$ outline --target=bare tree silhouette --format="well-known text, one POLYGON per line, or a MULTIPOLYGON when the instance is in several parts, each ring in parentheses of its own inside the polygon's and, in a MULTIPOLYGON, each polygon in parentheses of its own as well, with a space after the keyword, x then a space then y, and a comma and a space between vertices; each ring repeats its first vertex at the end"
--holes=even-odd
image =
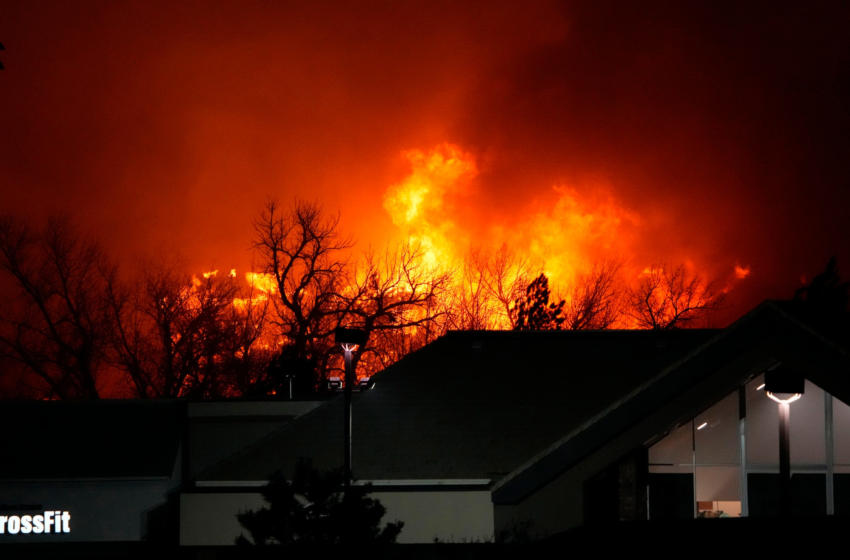
POLYGON ((201 397, 224 396, 231 393, 229 380, 223 370, 223 353, 240 340, 232 312, 233 301, 238 292, 236 282, 229 277, 219 278, 214 272, 199 278, 180 273, 180 264, 161 259, 144 263, 135 283, 122 286, 116 281, 110 281, 109 300, 115 326, 111 340, 115 364, 128 376, 137 397, 167 397, 190 396, 201 397))
POLYGON ((722 309, 726 294, 716 289, 716 282, 707 282, 698 274, 689 274, 681 263, 675 269, 662 264, 647 268, 637 286, 626 290, 627 307, 626 314, 632 321, 635 328, 646 329, 673 329, 693 327, 697 323, 707 320, 714 313, 722 309))
POLYGON ((368 362, 367 372, 373 373, 393 363, 417 347, 429 341, 428 332, 444 313, 436 303, 451 285, 452 273, 424 263, 424 252, 419 244, 408 240, 393 247, 389 245, 380 257, 372 251, 367 251, 363 259, 351 273, 338 296, 341 303, 340 322, 365 330, 367 343, 354 355, 352 363, 355 369, 362 359, 368 362))
POLYGON ((622 268, 622 261, 616 259, 595 262, 588 270, 578 273, 575 279, 568 289, 564 312, 565 320, 562 327, 572 330, 601 330, 610 328, 619 320, 621 313, 622 293, 623 289, 619 282, 619 275, 622 268))
POLYGON ((98 244, 83 237, 66 217, 51 218, 37 231, 12 216, 2 216, 0 220, 0 269, 14 287, 15 297, 0 308, 0 355, 38 377, 42 388, 34 389, 44 398, 98 398, 103 387, 104 374, 108 366, 106 359, 108 334, 112 325, 105 298, 105 277, 114 273, 114 265, 98 244))
POLYGON ((338 322, 339 302, 337 295, 341 289, 348 263, 346 253, 353 245, 352 237, 339 233, 339 215, 327 216, 319 203, 296 200, 288 210, 282 210, 278 202, 273 199, 268 201, 260 217, 254 224, 255 234, 254 247, 257 253, 260 271, 273 280, 276 288, 271 295, 272 309, 269 319, 292 346, 297 357, 322 361, 330 346, 328 340, 338 322))
POLYGON ((494 253, 478 247, 471 247, 464 256, 451 288, 446 292, 443 305, 446 309, 447 327, 456 330, 477 330, 513 328, 515 316, 512 312, 513 303, 523 297, 531 279, 531 268, 528 258, 521 256, 505 243, 494 253))

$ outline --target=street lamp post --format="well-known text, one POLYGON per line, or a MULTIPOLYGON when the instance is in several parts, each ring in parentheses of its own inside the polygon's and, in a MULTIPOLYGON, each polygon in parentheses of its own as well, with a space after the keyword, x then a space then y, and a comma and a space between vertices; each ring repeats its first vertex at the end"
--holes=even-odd
POLYGON ((365 344, 365 332, 359 329, 337 328, 335 332, 335 342, 341 345, 344 352, 345 368, 344 398, 344 488, 347 494, 350 487, 351 479, 352 420, 352 392, 356 381, 352 363, 353 352, 365 344))
POLYGON ((805 380, 802 374, 781 366, 765 372, 765 389, 767 396, 778 403, 779 409, 780 485, 779 490, 780 514, 784 516, 789 514, 790 510, 790 404, 800 398, 804 392, 805 380))

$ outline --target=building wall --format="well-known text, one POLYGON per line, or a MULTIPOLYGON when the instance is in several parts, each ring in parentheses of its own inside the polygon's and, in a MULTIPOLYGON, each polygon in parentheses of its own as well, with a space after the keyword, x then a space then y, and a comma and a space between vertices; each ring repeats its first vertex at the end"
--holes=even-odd
POLYGON ((583 524, 583 489, 585 480, 599 471, 586 472, 590 469, 579 469, 573 468, 518 504, 495 504, 495 530, 497 534, 502 533, 509 537, 518 531, 534 538, 542 538, 583 524))
POLYGON ((402 492, 373 492, 370 496, 379 500, 387 510, 384 519, 385 523, 400 520, 405 523, 397 542, 402 543, 432 543, 437 539, 442 542, 488 542, 494 539, 494 511, 489 490, 477 491, 424 491, 402 492))
POLYGON ((161 531, 171 529, 162 525, 163 521, 168 526, 169 497, 174 495, 181 483, 182 459, 182 447, 177 453, 170 477, 144 479, 60 480, 37 480, 22 482, 0 482, 0 516, 43 515, 44 511, 66 511, 71 515, 69 533, 34 533, 0 534, 0 543, 25 542, 70 542, 133 541, 162 538, 161 531), (25 509, 32 506, 40 506, 39 510, 25 509), (149 527, 149 521, 153 522, 156 527, 149 527))
POLYGON ((257 492, 241 492, 237 493, 200 493, 182 494, 180 498, 180 537, 179 541, 181 545, 233 545, 236 538, 244 532, 236 517, 237 513, 261 508, 264 504, 262 496, 257 492))
POLYGON ((0 535, 0 543, 106 541, 134 541, 142 539, 147 533, 148 513, 166 502, 167 494, 172 487, 171 480, 164 480, 30 482, 26 483, 5 483, 0 486, 0 516, 42 515, 46 511, 67 511, 70 515, 70 533, 12 534, 5 532, 0 535), (22 509, 29 506, 40 506, 38 510, 22 509))
MULTIPOLYGON (((476 491, 408 491, 374 492, 369 495, 380 501, 388 511, 382 521, 386 523, 401 520, 405 524, 398 539, 398 543, 432 543, 436 539, 446 542, 492 541, 494 522, 493 506, 489 490, 476 491)), ((244 531, 237 521, 236 514, 242 511, 261 508, 264 504, 261 495, 255 492, 238 493, 194 493, 181 495, 180 528, 180 545, 230 545, 244 531)))
POLYGON ((580 462, 517 504, 495 504, 495 528, 497 533, 530 523, 529 532, 539 537, 564 531, 584 523, 585 482, 607 468, 619 462, 648 442, 675 426, 675 422, 706 409, 706 399, 713 404, 726 396, 743 381, 759 374, 776 361, 772 357, 775 344, 769 341, 739 354, 699 382, 680 394, 664 407, 657 409, 580 462), (711 402, 709 395, 714 395, 715 400, 711 402))

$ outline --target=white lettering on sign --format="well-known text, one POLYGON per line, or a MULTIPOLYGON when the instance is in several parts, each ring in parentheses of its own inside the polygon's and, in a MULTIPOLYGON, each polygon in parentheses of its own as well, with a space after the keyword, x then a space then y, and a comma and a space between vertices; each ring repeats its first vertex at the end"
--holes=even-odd
POLYGON ((65 511, 45 511, 43 515, 4 516, 0 516, 0 534, 37 533, 71 533, 70 524, 71 516, 69 512, 65 511))

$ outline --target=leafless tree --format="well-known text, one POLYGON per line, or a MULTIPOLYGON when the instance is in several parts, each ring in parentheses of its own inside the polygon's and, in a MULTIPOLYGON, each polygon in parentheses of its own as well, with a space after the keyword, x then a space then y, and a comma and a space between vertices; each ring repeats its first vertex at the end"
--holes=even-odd
POLYGON ((621 304, 622 288, 619 282, 619 275, 622 268, 622 262, 617 259, 595 262, 588 270, 578 273, 572 284, 568 287, 564 312, 565 320, 563 324, 563 329, 576 330, 601 330, 611 328, 619 319, 621 312, 621 304))
POLYGON ((362 260, 352 271, 344 288, 338 295, 341 302, 340 321, 365 330, 367 342, 354 356, 353 363, 355 367, 362 361, 367 373, 372 373, 391 364, 429 340, 429 331, 445 312, 436 304, 452 281, 452 272, 429 266, 424 262, 422 246, 408 240, 394 247, 388 246, 381 256, 367 250, 362 260))
POLYGON ((282 210, 278 202, 273 199, 268 201, 260 217, 255 223, 255 247, 260 272, 273 280, 275 288, 271 294, 272 310, 270 317, 298 359, 322 360, 330 348, 329 339, 338 322, 339 302, 337 295, 341 289, 348 263, 346 253, 353 245, 351 238, 339 233, 339 215, 326 216, 320 203, 296 200, 288 210, 282 210))
POLYGON ((716 282, 707 282, 698 274, 689 274, 682 264, 673 269, 662 264, 651 267, 644 272, 637 286, 626 291, 627 306, 625 315, 630 319, 634 328, 647 329, 675 329, 692 327, 701 322, 708 320, 713 313, 722 309, 726 294, 716 289, 716 282))
POLYGON ((493 272, 493 260, 491 255, 480 248, 472 247, 464 256, 455 285, 456 292, 451 315, 453 328, 459 330, 483 330, 494 327, 498 322, 499 303, 495 296, 492 280, 493 272))
POLYGON ((531 280, 532 269, 527 258, 521 256, 505 243, 496 252, 490 252, 481 248, 473 247, 465 254, 454 283, 444 299, 448 320, 446 326, 454 330, 480 330, 513 328, 515 315, 512 311, 514 303, 525 295, 525 291, 531 280))
POLYGON ((270 331, 267 319, 270 306, 270 301, 267 293, 259 291, 251 282, 245 287, 240 289, 233 303, 224 314, 222 319, 228 326, 230 335, 225 341, 223 349, 223 367, 230 379, 230 384, 235 394, 244 395, 260 392, 265 393, 262 388, 267 386, 268 365, 279 349, 280 336, 270 331))
POLYGON ((499 315, 504 328, 514 329, 512 306, 525 292, 532 280, 540 271, 535 270, 529 258, 518 253, 507 244, 503 244, 494 254, 490 262, 489 272, 486 278, 489 291, 499 304, 499 315))
POLYGON ((182 273, 179 264, 162 260, 145 262, 134 284, 122 286, 115 278, 110 280, 109 301, 115 326, 111 339, 115 365, 126 374, 136 397, 223 396, 231 394, 228 377, 223 367, 223 355, 238 337, 231 313, 237 288, 234 280, 211 273, 199 278, 182 273))
POLYGON ((0 355, 23 368, 41 381, 43 398, 98 398, 104 387, 104 375, 108 367, 106 341, 112 325, 104 296, 104 275, 115 267, 98 244, 83 237, 66 218, 50 218, 38 232, 13 216, 2 216, 0 220, 0 269, 13 287, 14 294, 0 309, 0 355))

